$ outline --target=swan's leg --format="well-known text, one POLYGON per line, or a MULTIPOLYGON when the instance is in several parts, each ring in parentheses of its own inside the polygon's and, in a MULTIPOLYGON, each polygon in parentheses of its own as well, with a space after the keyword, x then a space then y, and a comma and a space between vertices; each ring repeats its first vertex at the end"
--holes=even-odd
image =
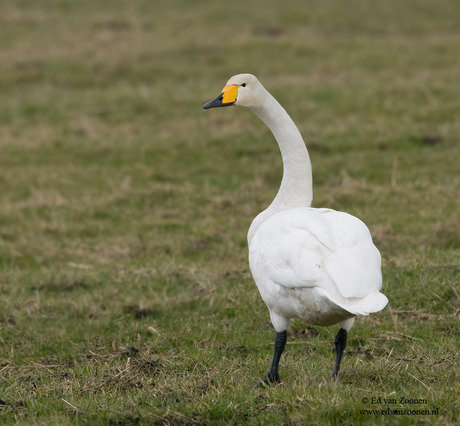
POLYGON ((335 340, 336 356, 335 363, 332 374, 332 378, 333 378, 337 377, 339 373, 340 365, 342 359, 343 353, 346 347, 347 341, 347 330, 340 328, 339 332, 338 333, 335 338, 335 340))
POLYGON ((276 332, 274 347, 274 353, 273 358, 271 364, 267 373, 257 385, 268 385, 282 382, 281 381, 278 372, 278 368, 280 359, 285 347, 287 339, 287 331, 276 332))

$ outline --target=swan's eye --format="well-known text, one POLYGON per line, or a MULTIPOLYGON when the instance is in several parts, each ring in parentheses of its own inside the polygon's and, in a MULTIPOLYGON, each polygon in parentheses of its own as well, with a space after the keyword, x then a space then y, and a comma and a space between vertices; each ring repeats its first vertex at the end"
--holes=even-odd
POLYGON ((246 83, 244 83, 240 85, 243 87, 246 87, 246 83))

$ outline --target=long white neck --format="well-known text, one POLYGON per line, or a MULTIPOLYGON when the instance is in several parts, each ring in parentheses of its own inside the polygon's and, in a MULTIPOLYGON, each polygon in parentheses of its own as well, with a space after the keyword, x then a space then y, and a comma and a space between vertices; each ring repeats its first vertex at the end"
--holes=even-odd
POLYGON ((301 207, 307 207, 311 206, 313 194, 312 183, 312 172, 310 159, 306 146, 298 129, 288 114, 280 104, 267 92, 266 100, 262 106, 250 108, 267 126, 272 132, 277 142, 282 155, 283 167, 283 175, 281 185, 277 194, 270 206, 256 217, 251 225, 248 235, 249 244, 253 236, 262 223, 272 215, 281 211, 301 207))

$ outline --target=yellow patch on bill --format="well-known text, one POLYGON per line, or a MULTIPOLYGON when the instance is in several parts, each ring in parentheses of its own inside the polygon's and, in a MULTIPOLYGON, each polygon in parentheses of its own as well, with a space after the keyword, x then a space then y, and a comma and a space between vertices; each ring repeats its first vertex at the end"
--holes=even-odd
POLYGON ((239 85, 229 85, 224 87, 222 91, 223 95, 222 103, 225 104, 230 103, 234 103, 237 98, 239 85))

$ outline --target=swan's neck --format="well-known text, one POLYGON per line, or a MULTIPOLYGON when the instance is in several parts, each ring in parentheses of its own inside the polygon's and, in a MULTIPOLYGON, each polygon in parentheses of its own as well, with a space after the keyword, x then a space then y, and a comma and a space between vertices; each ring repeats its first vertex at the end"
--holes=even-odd
POLYGON ((249 230, 248 237, 249 242, 261 224, 272 215, 281 211, 301 207, 308 207, 311 205, 313 193, 312 188, 312 172, 310 159, 307 149, 300 133, 296 126, 288 114, 280 104, 267 92, 266 101, 262 107, 251 108, 254 113, 263 121, 272 132, 279 146, 281 152, 283 164, 283 175, 281 185, 275 198, 268 208, 256 217, 249 230))

